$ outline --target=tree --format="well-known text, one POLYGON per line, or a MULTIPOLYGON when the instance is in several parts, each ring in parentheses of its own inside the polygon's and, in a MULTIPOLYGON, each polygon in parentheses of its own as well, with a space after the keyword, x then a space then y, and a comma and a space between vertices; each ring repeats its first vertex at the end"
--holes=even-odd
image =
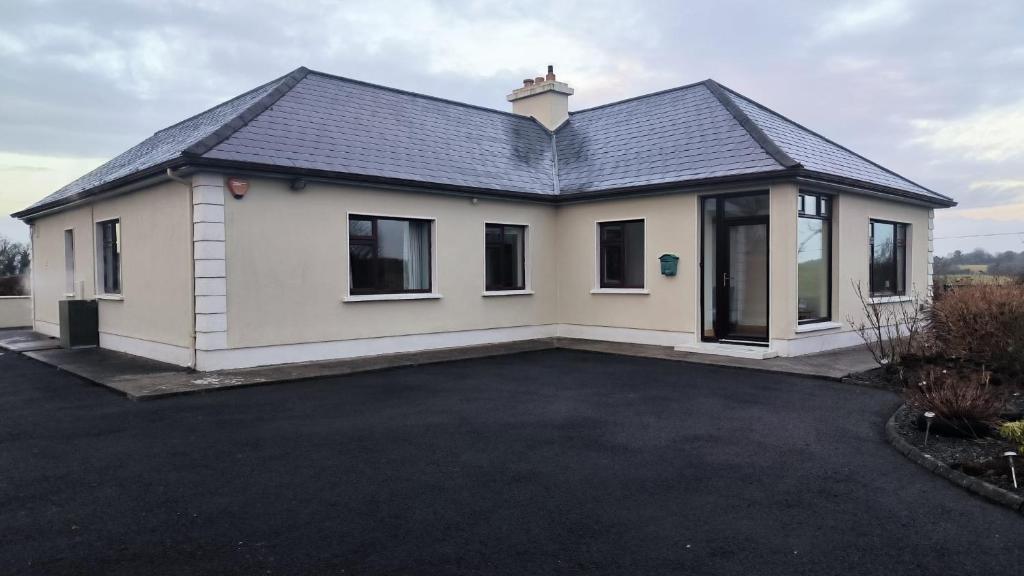
POLYGON ((19 276, 28 273, 30 264, 30 252, 28 246, 19 242, 15 242, 5 237, 0 236, 0 276, 19 276))
POLYGON ((10 296, 27 294, 27 284, 26 280, 30 263, 30 253, 27 245, 13 241, 0 235, 0 296, 10 296))

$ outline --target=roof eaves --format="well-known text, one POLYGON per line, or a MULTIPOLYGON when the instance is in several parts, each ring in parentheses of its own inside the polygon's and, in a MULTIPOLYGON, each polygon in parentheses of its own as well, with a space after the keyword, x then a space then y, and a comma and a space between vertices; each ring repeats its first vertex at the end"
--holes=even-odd
POLYGON ((951 205, 956 205, 956 201, 950 197, 930 189, 898 173, 875 162, 799 123, 762 104, 743 95, 730 88, 717 84, 721 89, 728 92, 749 102, 755 106, 786 121, 811 134, 849 153, 881 170, 922 189, 940 198, 952 203, 951 205))
POLYGON ((902 189, 821 172, 802 170, 799 178, 809 182, 814 181, 846 188, 859 189, 879 193, 898 198, 914 200, 938 207, 953 207, 958 204, 955 200, 938 194, 932 195, 918 193, 902 189))
POLYGON ((800 167, 800 163, 791 157, 768 136, 750 117, 746 115, 726 93, 724 88, 712 79, 708 79, 702 83, 733 117, 765 151, 769 155, 782 166, 787 169, 800 167))
POLYGON ((181 154, 185 156, 201 156, 228 138, 253 119, 261 114, 274 104, 311 72, 306 67, 299 67, 281 79, 276 87, 228 121, 215 131, 204 138, 186 148, 181 154))

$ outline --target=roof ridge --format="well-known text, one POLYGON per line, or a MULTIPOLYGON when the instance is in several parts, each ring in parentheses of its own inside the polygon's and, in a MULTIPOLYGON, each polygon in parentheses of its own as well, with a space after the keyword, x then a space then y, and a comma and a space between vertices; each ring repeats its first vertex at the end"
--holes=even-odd
MULTIPOLYGON (((229 137, 253 119, 268 109, 310 73, 309 69, 301 66, 279 79, 277 86, 205 137, 185 148, 182 152, 181 156, 201 156, 229 137)), ((270 83, 261 86, 266 86, 270 83)))
POLYGON ((701 82, 709 91, 762 148, 777 162, 785 168, 797 168, 802 165, 791 157, 773 140, 745 113, 739 107, 725 92, 725 88, 711 78, 701 82))
POLYGON ((335 80, 338 80, 387 91, 436 101, 459 106, 512 117, 525 120, 529 120, 533 117, 526 116, 512 112, 464 102, 446 98, 374 83, 338 75, 315 70, 308 70, 309 73, 335 80))
POLYGON ((645 94, 630 97, 620 100, 598 105, 583 109, 569 112, 570 115, 578 114, 626 103, 645 98, 657 96, 672 92, 695 87, 704 83, 701 81, 679 86, 673 87, 645 94))
POLYGON ((726 86, 719 85, 720 88, 729 93, 745 100, 755 106, 784 120, 832 145, 837 147, 883 171, 907 182, 941 198, 953 201, 951 197, 941 194, 873 161, 858 153, 811 129, 760 103, 726 86))

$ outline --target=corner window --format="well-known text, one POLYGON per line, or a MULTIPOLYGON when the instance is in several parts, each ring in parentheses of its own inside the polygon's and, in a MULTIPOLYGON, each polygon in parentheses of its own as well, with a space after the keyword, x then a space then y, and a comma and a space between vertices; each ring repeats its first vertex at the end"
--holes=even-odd
POLYGON ((644 288, 644 220, 639 220, 599 223, 599 284, 601 288, 644 288))
POLYGON ((350 294, 356 295, 431 292, 431 222, 427 220, 392 218, 351 215, 349 221, 350 294))
POLYGON ((492 291, 525 290, 525 243, 526 227, 519 225, 485 224, 485 291, 492 291))
POLYGON ((799 197, 797 227, 798 299, 798 323, 810 323, 831 320, 831 198, 821 195, 801 193, 799 197))
POLYGON ((907 266, 906 255, 907 234, 908 228, 907 224, 876 220, 872 220, 870 224, 870 296, 901 296, 906 294, 906 270, 907 266))
POLYGON ((98 268, 98 287, 103 294, 121 294, 121 242, 120 221, 115 219, 97 223, 97 249, 99 253, 97 258, 98 268))
POLYGON ((75 267, 74 244, 74 233, 73 229, 64 230, 65 282, 65 294, 75 294, 75 267))

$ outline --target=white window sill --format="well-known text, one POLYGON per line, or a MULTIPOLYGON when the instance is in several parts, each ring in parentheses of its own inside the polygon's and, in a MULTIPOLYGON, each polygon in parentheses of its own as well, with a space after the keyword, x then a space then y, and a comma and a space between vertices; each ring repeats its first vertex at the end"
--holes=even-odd
POLYGON ((535 291, 531 290, 498 290, 494 291, 486 291, 482 293, 482 296, 487 297, 516 296, 521 295, 533 295, 535 291))
POLYGON ((829 321, 827 322, 820 322, 804 324, 798 324, 795 333, 803 333, 827 330, 842 328, 841 323, 829 321))
POLYGON ((399 293, 395 294, 381 294, 359 295, 350 295, 344 296, 342 300, 346 302, 385 301, 416 300, 441 299, 442 295, 438 293, 399 293))
POLYGON ((649 290, 642 288, 595 288, 590 291, 591 294, 623 294, 646 295, 650 294, 649 290))
POLYGON ((94 298, 98 300, 113 301, 123 301, 124 299, 122 295, 116 294, 96 294, 94 298))
POLYGON ((873 297, 868 300, 869 304, 883 304, 890 303, 909 302, 913 299, 908 295, 901 295, 899 296, 891 296, 873 297))

